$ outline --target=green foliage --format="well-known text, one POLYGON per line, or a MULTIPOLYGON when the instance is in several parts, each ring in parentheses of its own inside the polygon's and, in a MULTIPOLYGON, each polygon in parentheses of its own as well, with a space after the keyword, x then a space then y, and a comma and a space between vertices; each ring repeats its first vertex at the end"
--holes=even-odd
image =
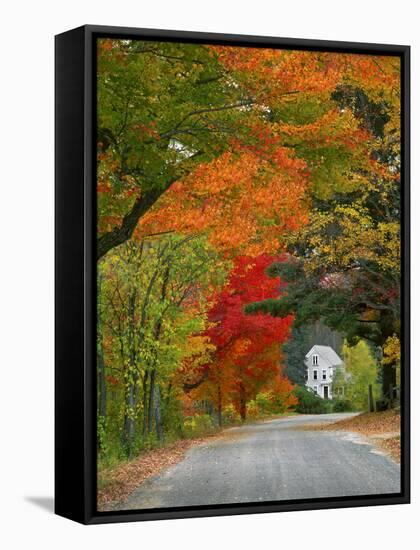
POLYGON ((223 419, 223 424, 235 424, 240 422, 240 416, 233 404, 229 404, 223 408, 223 413, 222 411, 223 419))
POLYGON ((291 382, 298 384, 303 385, 305 381, 306 367, 304 361, 306 353, 310 350, 310 339, 309 328, 306 326, 297 327, 293 325, 290 338, 283 346, 282 349, 284 355, 285 373, 291 382))
POLYGON ((355 410, 353 405, 351 401, 344 399, 335 399, 334 398, 333 403, 332 411, 337 413, 342 412, 351 412, 355 410))
POLYGON ((269 398, 271 397, 270 393, 266 392, 261 392, 257 394, 255 398, 255 402, 260 412, 265 415, 273 413, 273 404, 271 399, 269 398))
POLYGON ((216 423, 214 419, 211 415, 207 414, 198 414, 191 417, 185 417, 183 424, 183 432, 186 437, 190 438, 199 437, 203 437, 211 434, 215 432, 217 428, 216 423))
POLYGON ((97 419, 97 440, 99 453, 103 456, 108 455, 108 447, 106 439, 106 420, 104 416, 98 414, 97 419))
POLYGON ((384 135, 384 129, 386 124, 391 119, 387 111, 387 105, 385 101, 376 101, 370 100, 366 93, 362 90, 348 85, 340 85, 331 96, 333 100, 337 101, 342 108, 350 108, 361 122, 361 124, 375 136, 381 139, 384 135))
POLYGON ((268 415, 283 414, 288 411, 293 409, 294 405, 290 403, 289 394, 288 393, 275 391, 271 391, 263 392, 258 393, 255 400, 261 415, 268 415))
MULTIPOLYGON (((317 146, 303 154, 304 142, 297 144, 297 150, 315 167, 312 175, 315 185, 312 209, 307 226, 288 236, 288 260, 272 266, 268 272, 288 282, 287 293, 278 300, 267 300, 247 306, 248 313, 265 312, 277 317, 292 313, 295 317, 295 327, 301 327, 319 320, 345 336, 350 344, 355 345, 361 340, 372 342, 379 352, 394 336, 398 355, 400 323, 400 229, 401 204, 399 174, 400 170, 399 131, 398 120, 399 112, 398 99, 364 90, 346 83, 339 85, 329 99, 336 101, 342 111, 350 111, 357 120, 362 132, 368 131, 371 139, 371 171, 351 162, 349 151, 340 150, 338 142, 324 151, 317 146), (334 193, 326 195, 318 191, 328 190, 328 182, 334 182, 334 193), (336 177, 335 166, 344 174, 344 181, 336 177), (320 152, 323 160, 317 164, 320 152)), ((396 383, 395 369, 384 363, 381 367, 384 396, 396 383)))
POLYGON ((211 348, 206 339, 197 337, 206 327, 207 322, 203 289, 223 282, 229 262, 221 264, 216 253, 208 244, 205 237, 170 235, 139 243, 129 241, 107 256, 99 264, 101 282, 98 301, 98 316, 102 321, 98 328, 100 339, 97 348, 103 350, 110 405, 107 423, 101 426, 100 441, 106 441, 108 456, 122 452, 128 458, 143 448, 149 448, 163 441, 165 437, 179 436, 183 434, 182 413, 173 389, 173 377, 185 360, 194 360, 196 365, 208 361, 211 348))
POLYGON ((301 125, 310 124, 314 123, 317 119, 326 114, 334 107, 334 102, 329 99, 328 94, 325 94, 324 97, 320 96, 302 93, 295 96, 294 101, 291 101, 280 104, 273 110, 272 117, 273 121, 279 121, 286 124, 301 125))
POLYGON ((304 414, 326 414, 332 412, 333 406, 332 402, 329 400, 323 399, 310 390, 307 389, 300 386, 297 386, 294 390, 294 394, 298 400, 298 403, 295 410, 296 412, 304 414))
POLYGON ((344 370, 338 369, 335 374, 333 382, 333 392, 337 394, 337 388, 344 388, 344 399, 350 403, 354 410, 364 411, 368 410, 368 386, 372 385, 374 399, 378 399, 380 394, 380 388, 378 382, 378 366, 370 348, 365 341, 361 341, 352 348, 346 341, 343 346, 344 370))
POLYGON ((176 439, 184 437, 184 417, 181 402, 178 395, 175 395, 170 388, 170 392, 162 402, 162 423, 165 431, 166 439, 176 439))
POLYGON ((175 181, 192 171, 197 164, 211 160, 228 148, 229 136, 249 119, 249 114, 240 109, 230 107, 247 101, 242 88, 232 86, 217 58, 208 47, 198 44, 100 39, 98 43, 98 134, 99 152, 98 181, 108 188, 110 192, 100 194, 98 204, 99 226, 101 234, 115 226, 115 222, 109 227, 110 216, 120 218, 131 209, 134 196, 142 195, 147 202, 149 196, 156 198, 175 181))
MULTIPOLYGON (((337 54, 219 47, 168 42, 98 39, 97 199, 98 205, 98 352, 99 410, 97 434, 100 463, 109 464, 177 438, 205 436, 217 430, 211 407, 197 413, 197 396, 207 400, 206 390, 213 383, 219 392, 214 399, 225 425, 241 421, 230 399, 239 376, 233 356, 250 353, 240 370, 259 365, 250 393, 242 396, 250 418, 283 413, 294 405, 290 386, 262 384, 263 375, 278 374, 279 338, 264 360, 267 327, 276 323, 270 317, 256 339, 244 329, 241 316, 233 314, 222 335, 238 331, 238 349, 224 351, 230 361, 220 361, 224 342, 209 339, 209 330, 220 325, 220 309, 211 317, 212 301, 226 281, 237 257, 244 253, 239 236, 243 236, 250 257, 279 252, 283 261, 270 267, 272 277, 281 276, 282 286, 252 297, 263 301, 245 306, 248 314, 263 312, 282 319, 293 314, 294 322, 290 341, 283 348, 287 374, 293 382, 304 384, 304 356, 310 347, 308 327, 319 320, 348 338, 344 350, 347 374, 336 372, 335 386, 345 386, 344 397, 326 401, 303 387, 294 388, 298 412, 318 414, 366 407, 367 386, 372 383, 377 397, 377 367, 364 337, 379 347, 386 345, 384 365, 392 369, 399 354, 400 261, 399 124, 398 71, 387 61, 350 56, 343 65, 337 54), (168 204, 158 199, 169 187, 168 204), (221 219, 228 221, 222 231, 219 225, 221 219), (229 221, 241 218, 242 226, 229 221), (283 221, 283 211, 292 212, 283 221)), ((261 286, 260 275, 240 288, 240 296, 261 286)), ((230 312, 234 310, 234 289, 228 284, 224 299, 230 312)))

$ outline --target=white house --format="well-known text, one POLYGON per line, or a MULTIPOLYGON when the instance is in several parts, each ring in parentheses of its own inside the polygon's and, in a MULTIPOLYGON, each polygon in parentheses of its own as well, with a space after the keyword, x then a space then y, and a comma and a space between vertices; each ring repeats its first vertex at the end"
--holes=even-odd
POLYGON ((306 355, 304 361, 307 368, 306 387, 310 389, 324 399, 328 399, 332 398, 332 383, 334 374, 337 368, 343 367, 343 362, 334 350, 328 346, 314 345, 306 355))

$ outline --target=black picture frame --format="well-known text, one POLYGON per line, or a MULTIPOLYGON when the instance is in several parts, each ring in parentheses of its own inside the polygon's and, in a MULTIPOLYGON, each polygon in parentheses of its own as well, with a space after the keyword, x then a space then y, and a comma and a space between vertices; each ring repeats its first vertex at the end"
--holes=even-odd
POLYGON ((410 145, 410 107, 409 102, 410 74, 410 46, 234 35, 87 25, 55 36, 55 96, 56 136, 55 165, 55 338, 55 513, 65 517, 86 524, 242 514, 409 503, 410 499, 410 258, 410 145), (402 220, 402 325, 401 401, 402 423, 401 492, 397 494, 224 505, 116 512, 98 512, 96 506, 96 395, 95 350, 96 310, 95 250, 96 234, 95 146, 96 132, 96 57, 95 44, 98 37, 143 39, 198 43, 329 51, 400 56, 402 65, 402 220))

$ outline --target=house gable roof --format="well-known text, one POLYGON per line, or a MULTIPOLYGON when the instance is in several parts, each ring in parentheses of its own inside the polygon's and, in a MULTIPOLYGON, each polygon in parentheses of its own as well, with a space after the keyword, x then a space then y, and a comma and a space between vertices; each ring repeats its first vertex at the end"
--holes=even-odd
POLYGON ((330 366, 339 366, 343 365, 343 362, 336 352, 329 346, 314 345, 305 356, 305 359, 307 359, 315 353, 322 357, 326 362, 330 364, 330 366))

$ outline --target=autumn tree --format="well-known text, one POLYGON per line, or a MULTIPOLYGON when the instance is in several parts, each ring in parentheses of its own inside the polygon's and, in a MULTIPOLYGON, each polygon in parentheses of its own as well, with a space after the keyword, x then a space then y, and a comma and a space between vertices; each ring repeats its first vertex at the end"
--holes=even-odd
POLYGON ((204 402, 217 410, 220 425, 224 406, 233 405, 244 420, 249 402, 266 395, 278 409, 291 402, 291 385, 279 364, 298 362, 297 342, 306 342, 305 329, 319 322, 346 336, 350 346, 365 338, 382 350, 381 370, 384 387, 392 385, 392 375, 399 360, 399 218, 400 214, 399 173, 399 61, 394 57, 116 39, 98 39, 97 125, 98 299, 98 429, 101 454, 111 445, 130 457, 142 446, 162 442, 174 417, 181 436, 183 427, 182 407, 204 402))
POLYGON ((206 235, 210 243, 226 256, 255 255, 274 250, 284 245, 284 235, 300 227, 307 220, 306 195, 308 183, 308 175, 305 164, 302 160, 294 158, 293 153, 278 147, 269 160, 263 159, 254 152, 227 152, 211 162, 201 165, 182 181, 176 182, 145 215, 139 224, 134 236, 138 238, 161 231, 178 231, 191 234, 198 233, 206 235))
MULTIPOLYGON (((230 186, 223 182, 225 165, 235 171, 235 165, 252 164, 251 173, 262 172, 265 189, 256 193, 256 204, 265 205, 266 228, 275 223, 279 235, 284 224, 283 213, 288 204, 271 205, 269 197, 281 197, 288 187, 298 190, 294 216, 301 216, 304 205, 300 191, 310 179, 314 192, 325 198, 338 189, 350 191, 361 183, 352 176, 352 169, 369 170, 369 132, 359 124, 356 114, 350 108, 341 108, 333 94, 341 86, 359 86, 375 97, 386 91, 385 101, 393 98, 391 91, 398 83, 398 66, 393 58, 300 51, 207 46, 198 44, 100 39, 98 45, 98 257, 131 237, 140 219, 175 182, 182 182, 193 191, 187 195, 200 219, 207 208, 206 222, 211 222, 213 211, 221 211, 216 197, 195 196, 194 185, 200 182, 200 171, 188 179, 198 167, 220 158, 222 169, 214 164, 210 166, 211 184, 216 190, 222 185, 229 196, 230 186), (300 175, 296 178, 297 159, 301 160, 300 175), (279 190, 278 177, 284 183, 279 190)), ((232 216, 247 205, 240 201, 233 206, 232 216)), ((253 230, 252 240, 259 239, 253 230)), ((397 124, 394 116, 389 124, 397 124)), ((224 213, 229 217, 229 207, 224 213)))
POLYGON ((361 340, 355 346, 351 346, 345 341, 342 352, 344 363, 344 369, 338 369, 335 374, 333 382, 333 392, 337 388, 344 388, 344 398, 349 401, 356 410, 364 411, 368 411, 368 400, 369 386, 372 386, 374 399, 379 397, 378 373, 378 365, 368 345, 365 341, 361 340))
MULTIPOLYGON (((289 284, 287 297, 249 307, 249 311, 263 311, 282 316, 294 312, 297 326, 321 319, 331 327, 343 333, 354 344, 360 339, 368 339, 383 351, 387 342, 398 339, 400 323, 400 156, 399 146, 400 137, 399 63, 392 57, 385 62, 390 72, 382 84, 377 80, 359 78, 338 86, 331 96, 343 112, 352 112, 361 132, 360 138, 367 146, 364 162, 348 164, 345 171, 348 184, 336 186, 333 194, 315 193, 312 198, 312 208, 309 223, 288 236, 288 261, 273 267, 273 274, 282 276, 289 284)), ((383 393, 385 397, 392 399, 389 388, 396 386, 395 367, 389 361, 382 364, 383 393)), ((348 143, 351 149, 357 149, 357 145, 348 143)), ((337 179, 331 171, 332 181, 337 179)), ((324 134, 324 141, 330 138, 324 134)))
POLYGON ((126 244, 101 262, 100 269, 107 283, 101 287, 101 304, 107 305, 107 317, 103 321, 103 351, 109 385, 118 386, 120 407, 117 421, 123 447, 128 455, 132 454, 139 438, 145 440, 154 430, 159 440, 163 439, 162 402, 170 398, 172 376, 184 360, 198 352, 205 357, 208 348, 212 349, 208 339, 201 339, 198 345, 196 336, 207 329, 207 320, 204 295, 223 281, 224 269, 218 262, 217 255, 203 239, 170 235, 160 239, 150 239, 146 242, 126 244))
POLYGON ((98 198, 99 230, 97 250, 99 259, 109 250, 130 238, 140 218, 175 181, 181 179, 200 163, 210 160, 228 148, 229 136, 234 135, 248 117, 247 108, 249 101, 246 91, 233 85, 224 68, 208 48, 200 45, 178 43, 99 39, 98 44, 98 198))
POLYGON ((268 315, 261 314, 250 316, 245 314, 243 309, 246 304, 259 299, 277 296, 284 291, 280 278, 270 278, 265 275, 265 270, 275 258, 266 254, 254 258, 243 256, 236 258, 225 287, 212 298, 213 304, 208 313, 208 319, 212 325, 206 332, 216 349, 209 364, 204 369, 206 373, 205 380, 200 389, 200 395, 208 395, 214 402, 219 412, 219 421, 223 404, 234 403, 242 419, 246 419, 246 406, 248 401, 253 398, 269 379, 279 374, 279 351, 281 343, 287 339, 292 320, 291 316, 275 319, 268 315))

